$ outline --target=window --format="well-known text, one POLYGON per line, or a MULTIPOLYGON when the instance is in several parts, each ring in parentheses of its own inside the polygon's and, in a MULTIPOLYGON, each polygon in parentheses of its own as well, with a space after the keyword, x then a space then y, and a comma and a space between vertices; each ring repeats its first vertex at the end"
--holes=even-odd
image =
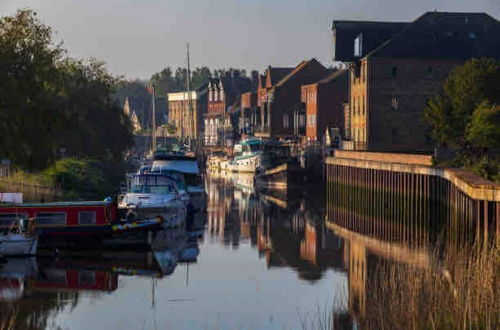
POLYGON ((7 213, 5 214, 0 214, 0 227, 9 227, 15 222, 21 219, 24 219, 28 217, 28 213, 7 213))
POLYGON ((316 114, 310 114, 308 115, 307 116, 307 125, 311 127, 315 127, 316 125, 316 114))
POLYGON ((288 114, 284 114, 283 117, 283 128, 284 128, 288 129, 289 127, 289 116, 288 114))
POLYGON ((78 214, 78 220, 79 224, 87 225, 96 224, 96 212, 94 211, 79 211, 78 214))
POLYGON ((396 77, 398 72, 396 71, 398 71, 397 67, 393 67, 392 70, 392 76, 395 77, 396 77))
POLYGON ((393 96, 391 102, 391 108, 394 110, 398 110, 400 105, 399 102, 399 100, 397 96, 393 96))
POLYGON ((392 140, 393 142, 397 142, 398 138, 399 135, 398 130, 394 129, 391 130, 392 140))
POLYGON ((91 286, 95 285, 95 273, 92 271, 80 271, 78 275, 79 284, 83 286, 91 286))
POLYGON ((41 212, 37 213, 35 218, 36 224, 43 225, 65 225, 66 223, 66 219, 67 215, 66 212, 41 212))
POLYGON ((362 34, 359 34, 354 41, 354 57, 358 57, 356 58, 362 57, 362 34))

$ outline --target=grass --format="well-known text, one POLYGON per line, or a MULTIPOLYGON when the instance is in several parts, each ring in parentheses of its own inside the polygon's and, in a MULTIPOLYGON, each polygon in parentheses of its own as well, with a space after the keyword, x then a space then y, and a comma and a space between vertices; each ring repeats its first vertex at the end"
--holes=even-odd
POLYGON ((24 201, 38 202, 39 201, 51 201, 55 200, 62 195, 62 190, 57 184, 37 174, 30 174, 23 172, 15 172, 12 176, 6 177, 0 177, 0 192, 18 192, 23 194, 24 201))
POLYGON ((361 328, 374 329, 496 329, 500 326, 500 290, 499 286, 500 276, 500 256, 497 248, 490 248, 482 247, 471 249, 463 248, 446 255, 439 265, 432 269, 416 269, 403 264, 389 263, 381 263, 375 273, 374 279, 367 282, 367 296, 366 311, 360 319, 361 328))

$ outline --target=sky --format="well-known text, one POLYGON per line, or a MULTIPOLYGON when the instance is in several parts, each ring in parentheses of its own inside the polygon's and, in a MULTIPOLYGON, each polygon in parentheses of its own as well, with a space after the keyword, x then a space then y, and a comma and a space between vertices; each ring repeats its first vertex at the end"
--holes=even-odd
POLYGON ((19 8, 30 8, 36 11, 40 19, 56 31, 56 40, 63 42, 71 57, 86 58, 92 57, 106 62, 108 68, 112 73, 132 79, 138 78, 145 79, 166 66, 175 67, 186 65, 186 42, 190 43, 192 67, 205 66, 212 68, 226 68, 233 67, 263 71, 268 65, 283 66, 294 66, 304 59, 316 58, 326 65, 332 65, 331 21, 338 19, 404 21, 413 20, 428 10, 486 12, 500 20, 500 0, 0 0, 0 16, 11 15, 19 8))

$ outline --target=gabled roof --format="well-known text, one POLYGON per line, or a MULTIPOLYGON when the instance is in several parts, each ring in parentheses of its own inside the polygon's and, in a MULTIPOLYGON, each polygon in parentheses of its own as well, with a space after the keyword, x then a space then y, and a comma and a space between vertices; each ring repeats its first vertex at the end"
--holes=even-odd
POLYGON ((366 57, 414 58, 437 58, 466 59, 474 57, 489 57, 500 58, 500 22, 485 13, 459 13, 437 12, 428 12, 403 29, 369 53, 366 57))
POLYGON ((266 71, 264 88, 265 87, 271 87, 275 85, 280 81, 294 69, 295 68, 283 67, 272 67, 270 65, 266 71), (269 84, 271 86, 268 86, 268 82, 269 84))
POLYGON ((344 76, 346 76, 349 74, 349 70, 345 69, 338 69, 331 73, 327 76, 318 82, 318 84, 326 84, 334 81, 344 76))
POLYGON ((307 61, 305 60, 301 62, 290 72, 279 81, 275 86, 278 87, 282 86, 293 77, 301 71, 306 67, 310 65, 318 65, 324 68, 326 73, 327 71, 325 67, 315 59, 314 58, 312 59, 307 61))

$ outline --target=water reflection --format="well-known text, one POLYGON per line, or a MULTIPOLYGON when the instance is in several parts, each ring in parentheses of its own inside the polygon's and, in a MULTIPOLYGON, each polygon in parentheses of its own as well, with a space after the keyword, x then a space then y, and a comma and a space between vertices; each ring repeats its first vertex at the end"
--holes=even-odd
MULTIPOLYGON (((451 248, 441 249, 437 255, 428 243, 439 235, 427 232, 428 227, 389 221, 387 209, 380 220, 366 210, 367 205, 355 204, 356 200, 366 202, 365 196, 353 196, 348 200, 327 201, 320 185, 295 191, 263 191, 254 189, 252 177, 242 175, 223 174, 207 176, 205 184, 208 204, 205 216, 189 226, 160 232, 154 238, 152 252, 122 251, 104 251, 96 255, 62 256, 58 258, 13 259, 0 267, 0 328, 19 329, 69 328, 74 329, 144 329, 163 328, 186 329, 284 329, 319 328, 317 324, 328 324, 340 329, 363 327, 366 319, 375 320, 391 315, 404 317, 398 309, 392 310, 390 303, 397 300, 389 289, 399 288, 399 296, 411 299, 406 293, 424 291, 406 287, 413 277, 423 273, 432 275, 431 279, 437 283, 450 274, 445 287, 458 287, 455 269, 445 259, 453 254, 451 248), (388 279, 387 274, 397 275, 388 279)), ((378 322, 376 326, 390 328, 394 323, 378 322)), ((377 204, 370 204, 371 210, 377 210, 377 204)))
POLYGON ((305 191, 256 191, 253 186, 253 178, 244 174, 231 174, 225 173, 221 175, 211 175, 206 184, 209 202, 208 213, 207 231, 211 238, 233 248, 237 248, 241 241, 250 241, 251 245, 256 248, 259 256, 264 257, 268 268, 287 267, 294 269, 301 279, 313 282, 321 279, 324 272, 328 269, 342 270, 343 241, 326 229, 323 222, 324 216, 324 193, 320 190, 308 196, 305 191))

